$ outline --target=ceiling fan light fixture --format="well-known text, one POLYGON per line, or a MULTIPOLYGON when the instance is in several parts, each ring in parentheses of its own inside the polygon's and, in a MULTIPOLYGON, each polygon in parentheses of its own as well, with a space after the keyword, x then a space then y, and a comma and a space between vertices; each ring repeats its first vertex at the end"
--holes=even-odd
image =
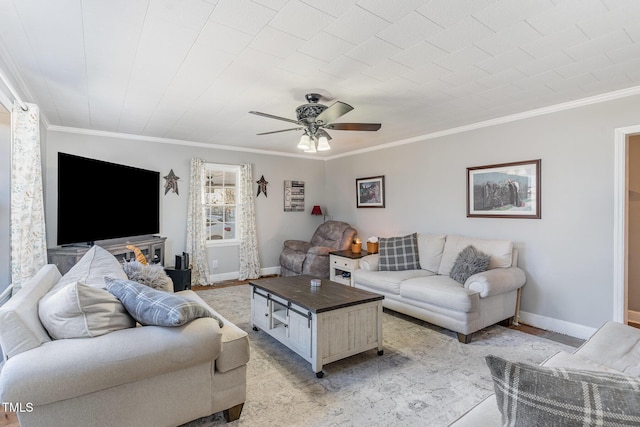
POLYGON ((310 143, 311 141, 309 136, 305 133, 306 134, 303 134, 297 146, 298 149, 305 150, 305 152, 310 149, 311 144, 310 143))
POLYGON ((305 153, 315 153, 317 152, 316 147, 315 141, 311 140, 309 146, 309 148, 304 150, 305 153))
POLYGON ((328 140, 325 136, 321 136, 318 140, 317 152, 318 151, 326 151, 331 149, 330 144, 329 146, 328 140))

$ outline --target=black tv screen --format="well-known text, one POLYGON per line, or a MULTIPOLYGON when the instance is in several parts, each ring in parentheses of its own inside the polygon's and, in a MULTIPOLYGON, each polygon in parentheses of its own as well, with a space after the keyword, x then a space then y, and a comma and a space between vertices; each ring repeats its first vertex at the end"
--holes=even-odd
POLYGON ((159 229, 160 176, 159 172, 87 158, 60 152, 58 156, 58 214, 57 241, 58 245, 92 243, 98 240, 157 234, 159 229))

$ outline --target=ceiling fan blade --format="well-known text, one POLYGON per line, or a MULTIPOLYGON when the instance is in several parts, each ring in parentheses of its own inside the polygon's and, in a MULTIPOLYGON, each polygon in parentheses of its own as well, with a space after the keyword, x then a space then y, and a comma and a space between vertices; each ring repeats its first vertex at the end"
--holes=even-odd
POLYGON ((353 109, 353 107, 348 104, 338 101, 337 101, 329 107, 316 117, 316 122, 320 124, 325 124, 330 123, 353 109))
POLYGON ((381 127, 381 123, 334 123, 324 126, 329 129, 341 130, 358 131, 378 131, 381 127))
POLYGON ((256 135, 264 135, 277 133, 291 131, 304 129, 303 127, 299 127, 297 128, 293 128, 280 130, 267 132, 259 133, 256 135))
POLYGON ((281 117, 265 113, 254 111, 249 111, 249 113, 269 118, 285 121, 292 123, 298 124, 299 123, 295 120, 281 117))
POLYGON ((318 138, 322 136, 325 136, 329 141, 333 139, 332 138, 325 130, 320 128, 316 131, 316 135, 318 138))

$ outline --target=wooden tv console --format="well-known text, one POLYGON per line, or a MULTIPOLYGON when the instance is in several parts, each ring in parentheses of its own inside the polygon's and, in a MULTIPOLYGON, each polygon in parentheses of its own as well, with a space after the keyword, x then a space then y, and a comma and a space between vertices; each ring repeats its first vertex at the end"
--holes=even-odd
MULTIPOLYGON (((149 262, 164 264, 164 259, 165 243, 166 237, 148 236, 135 237, 118 239, 113 239, 94 242, 96 244, 110 252, 117 258, 121 260, 128 260, 135 259, 135 254, 131 250, 126 248, 127 245, 133 245, 139 248, 149 262)), ((55 264, 58 268, 61 274, 64 274, 74 266, 90 248, 90 246, 61 246, 48 249, 48 263, 55 264)))

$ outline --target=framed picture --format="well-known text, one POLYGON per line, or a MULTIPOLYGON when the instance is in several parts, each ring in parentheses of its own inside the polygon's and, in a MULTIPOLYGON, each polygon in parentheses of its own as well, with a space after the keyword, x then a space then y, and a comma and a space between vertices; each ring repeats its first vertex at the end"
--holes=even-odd
POLYGON ((356 179, 356 186, 357 208, 385 208, 385 201, 384 176, 375 176, 377 177, 360 178, 356 179))
POLYGON ((467 217, 506 218, 518 218, 541 219, 541 176, 540 172, 541 160, 534 160, 474 167, 467 168, 467 217))
POLYGON ((304 181, 300 181, 286 180, 284 183, 284 212, 304 212, 305 194, 304 189, 305 185, 304 181))

